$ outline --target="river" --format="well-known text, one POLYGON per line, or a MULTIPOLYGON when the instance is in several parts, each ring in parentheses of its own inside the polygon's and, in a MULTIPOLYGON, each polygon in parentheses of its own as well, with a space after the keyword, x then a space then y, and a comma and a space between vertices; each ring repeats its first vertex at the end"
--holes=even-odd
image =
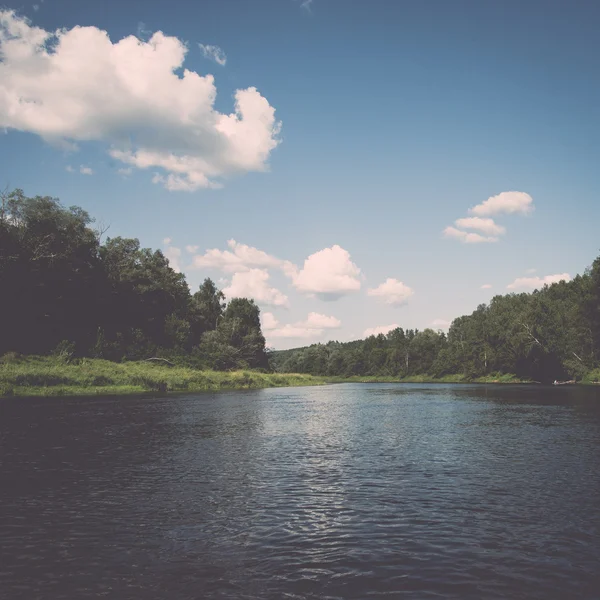
POLYGON ((145 398, 8 399, 0 402, 0 598, 36 600, 107 598, 134 600, 428 598, 487 599, 596 599, 600 597, 600 389, 408 384, 345 384, 334 386, 145 398))

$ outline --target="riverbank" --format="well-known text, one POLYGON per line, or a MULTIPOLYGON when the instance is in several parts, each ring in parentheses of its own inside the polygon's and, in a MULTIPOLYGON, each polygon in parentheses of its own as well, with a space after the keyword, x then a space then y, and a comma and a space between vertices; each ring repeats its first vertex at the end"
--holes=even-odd
POLYGON ((84 358, 70 363, 59 358, 30 356, 4 359, 0 362, 0 397, 17 396, 121 395, 147 393, 210 391, 317 385, 325 385, 326 379, 303 374, 262 373, 248 370, 227 372, 209 371, 149 362, 132 362, 116 363, 105 360, 84 358))
POLYGON ((342 383, 346 382, 363 383, 476 383, 499 384, 529 384, 538 383, 531 380, 525 379, 521 379, 511 374, 493 374, 484 377, 472 378, 462 374, 454 374, 441 377, 435 377, 427 375, 416 375, 399 378, 400 377, 370 376, 355 376, 347 378, 328 377, 327 381, 333 383, 342 383))
MULTIPOLYGON (((485 377, 473 378, 460 374, 437 377, 418 375, 401 378, 380 376, 324 377, 291 373, 264 373, 247 370, 224 372, 200 370, 179 366, 172 366, 164 362, 131 362, 115 363, 107 360, 86 358, 68 361, 60 357, 20 356, 5 356, 0 361, 0 397, 26 396, 120 395, 149 393, 187 392, 308 386, 343 383, 443 383, 502 384, 534 384, 539 382, 519 378, 511 374, 492 374, 485 377)), ((600 379, 600 371, 596 370, 587 374, 578 384, 597 385, 600 379)))

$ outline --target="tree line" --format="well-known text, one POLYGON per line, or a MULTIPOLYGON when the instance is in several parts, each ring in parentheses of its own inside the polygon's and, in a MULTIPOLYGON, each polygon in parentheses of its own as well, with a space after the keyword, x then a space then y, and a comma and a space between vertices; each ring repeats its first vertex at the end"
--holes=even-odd
POLYGON ((80 207, 63 207, 57 199, 49 197, 26 197, 20 189, 2 194, 0 209, 0 353, 45 354, 67 351, 73 355, 103 358, 116 361, 143 359, 155 356, 179 356, 195 366, 215 369, 252 368, 268 369, 269 363, 261 330, 259 309, 251 299, 235 298, 226 303, 223 293, 207 278, 195 293, 191 293, 184 276, 174 271, 161 251, 141 248, 139 240, 117 237, 101 242, 102 232, 92 228, 93 219, 80 207))
POLYGON ((541 382, 570 378, 579 379, 600 365, 600 256, 585 273, 568 282, 562 281, 530 293, 511 294, 494 297, 488 305, 482 303, 472 314, 456 318, 452 323, 447 334, 441 331, 397 328, 385 335, 372 336, 363 340, 344 343, 334 342, 274 353, 270 361, 276 370, 332 376, 398 376, 427 375, 435 377, 458 374, 473 378, 495 374, 511 374, 541 382))
POLYGON ((92 227, 93 220, 81 207, 63 207, 57 199, 49 197, 26 197, 20 189, 0 196, 0 353, 45 354, 63 352, 118 361, 144 359, 155 356, 174 357, 194 367, 220 369, 255 368, 330 376, 396 376, 461 374, 471 378, 497 373, 509 373, 543 382, 563 378, 578 378, 600 366, 600 256, 583 275, 528 293, 495 296, 488 305, 482 304, 471 314, 454 319, 447 334, 441 331, 398 328, 386 334, 346 343, 332 342, 267 354, 261 328, 259 307, 250 299, 235 298, 226 303, 224 295, 209 278, 192 294, 183 275, 174 271, 161 251, 142 248, 138 240, 118 237, 101 240, 102 232, 92 227))

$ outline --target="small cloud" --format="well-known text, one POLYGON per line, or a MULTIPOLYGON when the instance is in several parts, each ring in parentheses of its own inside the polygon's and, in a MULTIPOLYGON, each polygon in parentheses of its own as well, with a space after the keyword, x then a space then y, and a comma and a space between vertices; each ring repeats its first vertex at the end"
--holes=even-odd
POLYGON ((495 196, 490 197, 485 201, 469 210, 469 213, 479 217, 495 215, 496 214, 511 214, 515 213, 527 215, 531 213, 534 209, 533 200, 531 196, 524 192, 511 191, 507 192, 503 192, 495 196))
POLYGON ((507 231, 504 227, 496 224, 493 219, 489 218, 471 217, 466 218, 460 218, 455 221, 456 226, 463 229, 472 229, 480 231, 490 236, 495 236, 502 235, 507 231))
POLYGON ((374 335, 376 336, 382 334, 386 334, 393 330, 398 328, 400 326, 394 323, 395 324, 378 326, 372 328, 368 328, 364 330, 363 335, 365 337, 369 337, 374 335))
POLYGON ((325 315, 318 313, 310 312, 305 320, 291 324, 280 325, 272 313, 263 313, 261 318, 262 322, 262 327, 266 333, 266 337, 271 339, 280 338, 316 339, 321 336, 325 330, 338 329, 341 325, 341 321, 335 317, 325 315))
POLYGON ((88 175, 93 175, 94 173, 94 171, 89 167, 82 165, 81 165, 79 169, 79 171, 81 174, 88 175))
POLYGON ((226 66, 227 58, 225 52, 218 46, 214 45, 210 45, 198 44, 205 58, 212 60, 218 64, 222 66, 226 66))
POLYGON ((464 243, 470 244, 481 243, 493 243, 498 241, 498 238, 493 236, 483 236, 477 233, 473 233, 462 231, 451 226, 447 226, 443 233, 445 237, 456 239, 464 243))
POLYGON ((39 11, 40 7, 38 4, 34 4, 32 7, 34 11, 35 12, 39 11))
POLYGON ((431 322, 431 327, 432 327, 436 329, 446 330, 450 327, 451 323, 452 322, 444 319, 435 319, 435 320, 431 322))
POLYGON ((179 260, 182 254, 181 249, 173 246, 171 246, 172 240, 169 236, 163 239, 163 243, 166 247, 163 253, 168 260, 171 267, 175 272, 180 273, 181 271, 179 260))
POLYGON ((272 330, 278 327, 279 322, 272 313, 268 312, 262 312, 261 315, 261 326, 263 330, 272 330))
POLYGON ((65 168, 66 171, 70 173, 74 173, 75 171, 75 170, 71 165, 67 165, 65 168))
POLYGON ((130 167, 126 168, 120 168, 117 170, 118 174, 122 175, 123 176, 127 176, 131 174, 132 172, 132 168, 130 167))
POLYGON ((234 273, 229 285, 222 290, 226 297, 230 299, 237 297, 245 297, 254 299, 259 305, 289 307, 289 301, 287 296, 277 289, 268 285, 269 275, 267 270, 254 268, 243 272, 234 273))
POLYGON ((199 248, 199 246, 195 245, 186 245, 185 248, 188 253, 192 254, 196 253, 199 248))
POLYGON ((492 284, 485 284, 481 285, 480 289, 491 289, 493 287, 492 284))
MULTIPOLYGON (((204 254, 193 256, 193 267, 198 269, 203 268, 212 268, 232 273, 247 271, 254 268, 265 269, 271 268, 280 270, 285 274, 290 277, 297 272, 297 267, 289 261, 282 260, 259 249, 238 242, 231 238, 227 243, 229 250, 209 249, 204 254)), ((188 246, 187 248, 198 248, 195 246, 188 246)))
POLYGON ((361 286, 360 277, 360 270, 351 260, 349 252, 337 245, 326 248, 309 256, 305 261, 302 269, 293 275, 293 284, 298 291, 312 296, 316 296, 324 301, 336 300, 347 294, 358 291, 361 286))
POLYGON ((527 269, 526 272, 528 274, 532 274, 536 272, 537 270, 534 268, 529 268, 531 269, 527 269))
POLYGON ((517 278, 511 284, 507 285, 507 289, 530 289, 532 290, 541 288, 545 285, 551 285, 563 281, 567 282, 571 280, 571 276, 567 273, 548 275, 544 277, 531 277, 517 278))
POLYGON ((369 296, 378 297, 386 304, 397 307, 406 304, 409 298, 414 294, 414 290, 397 279, 389 278, 377 287, 369 289, 367 293, 369 296))

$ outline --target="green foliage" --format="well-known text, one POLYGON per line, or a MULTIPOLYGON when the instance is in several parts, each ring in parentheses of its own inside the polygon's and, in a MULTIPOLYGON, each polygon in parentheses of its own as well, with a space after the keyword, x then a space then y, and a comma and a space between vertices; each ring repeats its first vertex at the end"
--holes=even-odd
POLYGON ((161 393, 173 391, 196 391, 230 389, 254 389, 268 387, 323 384, 325 380, 302 374, 283 374, 260 373, 248 370, 223 372, 200 370, 178 365, 172 367, 151 362, 132 362, 117 363, 101 359, 82 358, 78 364, 65 362, 54 356, 31 356, 16 362, 0 362, 0 397, 16 395, 23 396, 48 396, 140 393, 144 392, 161 393))
POLYGON ((57 199, 46 197, 27 198, 20 189, 4 196, 0 216, 0 339, 0 353, 52 354, 64 361, 85 356, 116 361, 144 359, 153 356, 187 356, 190 365, 221 369, 268 368, 264 338, 261 333, 258 307, 246 299, 232 299, 226 306, 224 296, 211 279, 206 279, 195 294, 191 294, 183 275, 173 270, 162 252, 140 247, 139 240, 119 237, 109 238, 102 244, 98 233, 90 228, 93 219, 79 207, 64 208, 57 199))
POLYGON ((471 315, 459 317, 454 320, 447 334, 427 329, 423 331, 396 329, 386 335, 372 336, 364 340, 345 343, 331 342, 271 354, 271 365, 279 372, 291 371, 345 378, 412 381, 439 380, 498 382, 529 381, 551 382, 556 379, 588 380, 593 369, 598 367, 600 340, 600 257, 587 273, 568 282, 560 282, 529 294, 514 294, 493 297, 489 305, 480 305, 471 315))

